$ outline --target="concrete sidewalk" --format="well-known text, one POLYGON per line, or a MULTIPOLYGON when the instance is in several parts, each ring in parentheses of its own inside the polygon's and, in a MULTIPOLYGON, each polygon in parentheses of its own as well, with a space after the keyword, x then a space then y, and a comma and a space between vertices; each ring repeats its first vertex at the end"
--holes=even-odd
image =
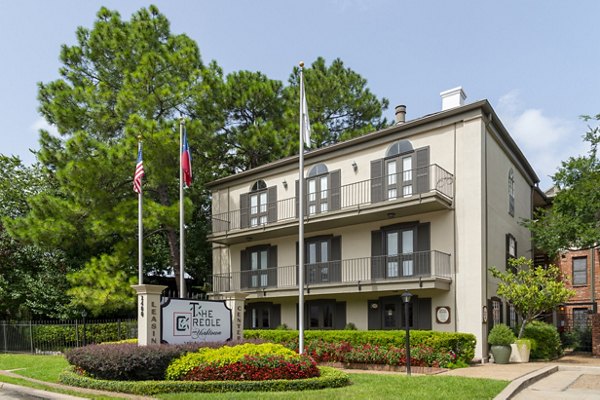
POLYGON ((600 399, 600 358, 594 358, 589 355, 570 354, 552 362, 540 362, 501 364, 488 363, 475 365, 468 368, 457 369, 446 372, 441 375, 507 380, 512 382, 494 399, 498 400, 513 399, 541 399, 545 400, 564 399, 572 399, 583 400, 600 399))

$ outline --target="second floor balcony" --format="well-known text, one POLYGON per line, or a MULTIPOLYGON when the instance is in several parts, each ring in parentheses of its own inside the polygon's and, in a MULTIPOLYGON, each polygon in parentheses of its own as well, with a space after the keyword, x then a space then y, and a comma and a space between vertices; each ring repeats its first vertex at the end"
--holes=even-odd
MULTIPOLYGON (((310 293, 327 293, 352 290, 364 291, 405 289, 410 287, 449 290, 451 281, 451 259, 450 254, 435 250, 430 250, 387 256, 379 256, 348 259, 304 265, 304 281, 306 290, 310 293)), ((214 274, 212 278, 212 291, 214 296, 224 292, 239 291, 258 296, 287 296, 297 294, 299 270, 297 265, 234 272, 230 273, 214 274)))
MULTIPOLYGON (((325 181, 306 179, 304 189, 304 202, 305 228, 306 232, 364 222, 446 209, 451 209, 453 200, 454 180, 453 175, 436 164, 425 167, 409 170, 339 186, 339 175, 331 174, 329 180, 325 181)), ((242 196, 240 208, 212 215, 212 241, 230 244, 242 242, 258 235, 265 238, 293 234, 298 221, 299 210, 298 191, 298 182, 296 182, 296 196, 276 201, 269 201, 269 193, 265 191, 263 196, 242 196)))

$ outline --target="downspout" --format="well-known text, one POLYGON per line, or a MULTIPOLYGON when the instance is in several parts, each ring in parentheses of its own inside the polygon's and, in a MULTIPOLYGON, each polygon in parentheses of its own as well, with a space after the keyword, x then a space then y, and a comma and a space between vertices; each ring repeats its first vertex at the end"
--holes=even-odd
MULTIPOLYGON (((484 201, 485 209, 485 251, 484 250, 485 257, 485 263, 484 267, 485 271, 484 296, 484 304, 487 308, 488 292, 488 285, 489 275, 487 264, 489 260, 488 247, 489 238, 488 221, 488 159, 487 155, 488 143, 488 128, 492 121, 492 114, 490 113, 485 124, 484 135, 484 155, 485 159, 484 168, 484 179, 485 203, 484 201)), ((485 350, 487 349, 487 345, 482 349, 482 364, 485 362, 486 356, 485 350)), ((485 329, 487 334, 489 321, 487 321, 485 329)), ((486 344, 487 344, 487 335, 486 337, 486 344)))
MULTIPOLYGON (((456 185, 456 160, 457 156, 456 149, 456 133, 457 135, 456 123, 454 123, 454 135, 453 139, 454 151, 453 163, 454 163, 453 169, 454 173, 453 192, 453 228, 454 232, 453 237, 453 245, 454 253, 453 251, 454 263, 454 282, 456 282, 457 266, 458 266, 457 247, 457 227, 456 204, 456 191, 457 193, 456 185)), ((455 310, 457 309, 456 306, 458 304, 456 284, 454 284, 454 300, 455 310)), ((459 313, 455 312, 456 317, 454 319, 454 330, 457 331, 458 327, 459 313)))
POLYGON ((592 312, 595 313, 597 312, 596 298, 595 293, 595 261, 596 245, 594 245, 591 250, 591 296, 592 308, 592 312))

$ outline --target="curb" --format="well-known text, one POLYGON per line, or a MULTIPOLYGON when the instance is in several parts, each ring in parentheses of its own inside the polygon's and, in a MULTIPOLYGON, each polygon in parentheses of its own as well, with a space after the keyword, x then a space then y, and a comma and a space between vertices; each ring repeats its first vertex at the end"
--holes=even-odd
POLYGON ((521 377, 513 381, 501 392, 493 400, 510 400, 521 391, 527 387, 540 380, 558 371, 559 367, 556 365, 552 365, 554 366, 549 366, 539 369, 521 377))
POLYGON ((14 392, 35 396, 39 398, 54 400, 88 400, 81 397, 77 397, 61 393, 57 393, 36 389, 17 385, 8 383, 0 382, 0 391, 5 389, 14 392))

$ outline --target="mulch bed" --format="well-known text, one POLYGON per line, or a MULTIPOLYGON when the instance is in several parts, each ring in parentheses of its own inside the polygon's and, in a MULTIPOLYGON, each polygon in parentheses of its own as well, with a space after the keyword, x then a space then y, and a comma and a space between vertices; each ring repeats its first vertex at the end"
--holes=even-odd
MULTIPOLYGON (((354 363, 329 362, 327 363, 319 363, 319 365, 330 366, 335 368, 344 369, 386 372, 406 372, 406 366, 401 366, 378 364, 354 363)), ((447 371, 447 369, 430 367, 411 366, 411 372, 416 374, 435 375, 447 371)))

